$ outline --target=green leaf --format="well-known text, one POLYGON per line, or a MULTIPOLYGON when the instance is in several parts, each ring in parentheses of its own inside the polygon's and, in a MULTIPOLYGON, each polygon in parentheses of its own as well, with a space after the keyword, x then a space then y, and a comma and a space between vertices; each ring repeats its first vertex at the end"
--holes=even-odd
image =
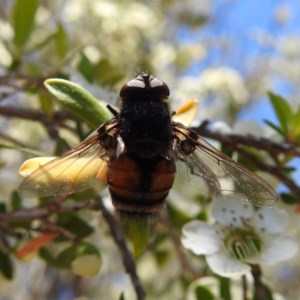
POLYGON ((293 136, 297 139, 297 138, 300 134, 300 105, 298 109, 299 110, 295 113, 294 117, 294 121, 292 125, 293 125, 292 132, 293 136))
POLYGON ((81 53, 81 58, 79 63, 77 67, 79 71, 90 83, 93 82, 95 70, 94 67, 88 58, 85 54, 86 53, 81 53))
POLYGON ((101 85, 106 86, 106 85, 111 86, 124 79, 124 74, 120 69, 113 65, 111 63, 108 59, 101 59, 94 67, 94 80, 101 84, 101 85))
POLYGON ((13 277, 13 267, 12 262, 9 256, 0 249, 0 270, 3 275, 8 279, 12 279, 13 277))
POLYGON ((132 217, 127 220, 122 224, 122 228, 126 237, 128 237, 132 243, 133 244, 134 252, 135 257, 139 257, 145 250, 148 244, 149 232, 149 226, 148 219, 143 217, 135 216, 137 217, 132 217))
POLYGON ((110 119, 112 116, 103 103, 98 100, 82 87, 72 82, 62 79, 54 79, 47 79, 44 84, 49 91, 59 100, 62 105, 66 107, 84 121, 92 127, 97 128, 101 124, 110 119))
POLYGON ((226 278, 219 276, 218 277, 220 284, 220 295, 222 299, 226 300, 230 300, 232 299, 230 290, 230 286, 231 282, 229 278, 226 278))
POLYGON ((58 24, 57 27, 57 29, 54 37, 55 39, 56 48, 58 56, 61 58, 63 58, 67 52, 69 47, 68 35, 67 34, 62 24, 58 24))
POLYGON ((186 215, 183 211, 180 210, 176 207, 169 204, 167 204, 167 209, 169 221, 172 227, 173 228, 179 230, 180 230, 183 225, 189 221, 190 221, 190 217, 186 215))
POLYGON ((38 95, 41 108, 46 114, 48 114, 52 113, 53 109, 53 100, 51 95, 48 94, 50 93, 44 92, 40 92, 39 95, 38 95))
POLYGON ((0 215, 2 213, 6 213, 7 212, 6 203, 2 202, 0 202, 0 215))
POLYGON ((59 267, 59 265, 57 265, 57 263, 54 256, 53 256, 49 250, 45 248, 41 248, 39 251, 39 254, 40 258, 41 258, 47 262, 47 264, 51 265, 52 266, 59 267))
POLYGON ((37 43, 30 47, 29 51, 33 52, 37 51, 41 51, 44 47, 46 47, 53 41, 55 37, 55 33, 50 33, 49 35, 42 37, 42 39, 38 41, 37 42, 37 43))
POLYGON ((160 267, 164 266, 170 257, 170 252, 166 250, 158 250, 154 252, 157 263, 160 267))
POLYGON ((213 294, 207 287, 200 285, 198 285, 195 289, 195 295, 197 300, 214 300, 215 298, 213 294))
POLYGON ((289 204, 296 204, 298 202, 297 198, 293 195, 289 193, 280 193, 280 197, 283 201, 284 203, 289 204))
POLYGON ((77 216, 76 213, 63 213, 58 215, 58 225, 66 229, 74 234, 80 239, 84 238, 90 235, 94 231, 93 227, 89 226, 86 222, 77 216))
POLYGON ((12 210, 15 211, 19 210, 21 208, 22 200, 18 192, 17 191, 13 191, 13 193, 11 195, 11 200, 12 210))
POLYGON ((119 298, 119 300, 125 300, 125 298, 124 293, 122 293, 119 298))
POLYGON ((35 14, 38 8, 39 2, 38 0, 16 0, 13 8, 13 12, 12 19, 13 17, 14 38, 14 42, 18 49, 22 49, 28 40, 34 27, 35 14))
POLYGON ((93 244, 85 242, 81 242, 81 243, 74 245, 71 246, 66 249, 59 254, 56 259, 56 265, 57 265, 62 268, 70 268, 72 261, 76 258, 80 256, 92 254, 100 255, 99 251, 93 244))
POLYGON ((59 137, 57 140, 56 145, 55 152, 54 150, 54 155, 57 156, 61 155, 67 151, 70 150, 70 147, 67 142, 63 139, 59 137))
POLYGON ((294 117, 293 112, 287 100, 284 98, 271 92, 268 93, 268 94, 274 109, 277 116, 282 129, 284 133, 288 133, 289 131, 289 126, 294 117))
POLYGON ((273 123, 267 120, 264 120, 265 123, 281 135, 284 136, 285 134, 282 129, 273 123))
POLYGON ((44 153, 37 150, 28 148, 22 147, 15 145, 11 145, 0 143, 0 148, 3 148, 15 150, 35 156, 46 156, 48 155, 44 153))

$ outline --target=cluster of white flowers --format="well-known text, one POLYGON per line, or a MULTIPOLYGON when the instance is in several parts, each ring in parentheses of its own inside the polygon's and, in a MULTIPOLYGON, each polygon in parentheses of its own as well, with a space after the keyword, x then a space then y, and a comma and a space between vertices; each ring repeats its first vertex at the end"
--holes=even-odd
POLYGON ((185 225, 182 230, 182 242, 183 246, 198 255, 205 255, 207 263, 214 272, 225 277, 234 277, 249 273, 250 269, 249 264, 253 264, 272 265, 290 258, 294 256, 298 250, 298 246, 294 238, 286 235, 284 233, 288 225, 288 216, 286 211, 275 207, 271 208, 264 207, 256 210, 249 204, 242 201, 238 201, 238 197, 230 196, 220 196, 214 200, 212 208, 212 215, 215 221, 211 224, 196 220, 190 222, 185 225))
POLYGON ((201 99, 204 108, 203 117, 205 119, 215 117, 216 113, 226 112, 230 103, 234 103, 238 105, 243 105, 248 101, 249 95, 246 86, 240 73, 232 68, 226 67, 218 67, 214 68, 209 68, 204 71, 198 76, 186 76, 181 78, 177 87, 174 93, 175 99, 185 99, 194 98, 201 99), (208 98, 210 100, 205 102, 208 98))
POLYGON ((201 74, 199 79, 202 85, 202 89, 207 93, 212 92, 219 93, 235 102, 239 104, 245 104, 248 97, 248 93, 246 89, 245 85, 241 76, 238 72, 230 68, 224 67, 220 67, 218 68, 210 68, 206 70, 201 74))

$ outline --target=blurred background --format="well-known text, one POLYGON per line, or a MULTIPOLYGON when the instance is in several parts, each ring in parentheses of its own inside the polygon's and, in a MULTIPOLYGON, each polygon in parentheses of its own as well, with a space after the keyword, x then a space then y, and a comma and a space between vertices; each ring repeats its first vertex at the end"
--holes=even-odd
MULTIPOLYGON (((38 153, 57 155, 77 144, 91 129, 77 119, 60 113, 61 107, 42 85, 46 78, 64 78, 80 84, 96 97, 113 105, 118 105, 118 91, 122 85, 142 71, 149 72, 167 83, 171 91, 171 106, 175 109, 188 100, 195 98, 199 100, 199 110, 195 124, 207 119, 238 133, 251 133, 276 139, 276 135, 263 123, 266 119, 276 123, 277 119, 267 95, 268 90, 284 96, 295 110, 300 104, 300 0, 276 1, 272 0, 258 1, 217 0, 115 1, 93 0, 0 0, 0 201, 10 207, 20 181, 17 171, 22 162, 38 153), (44 116, 51 116, 51 122, 44 116)), ((13 276, 0 275, 0 300, 21 299, 54 299, 59 300, 78 299, 117 299, 124 290, 131 300, 132 290, 129 278, 124 272, 117 248, 109 236, 106 226, 97 213, 82 212, 80 216, 94 231, 89 238, 101 249, 103 264, 101 271, 96 277, 86 279, 73 275, 68 271, 51 267, 45 260, 35 257, 27 262, 11 259, 14 267, 13 276)), ((186 288, 192 280, 183 283, 181 266, 168 240, 161 243, 152 241, 152 251, 148 251, 139 258, 138 269, 147 290, 151 292, 148 299, 187 299, 186 288)), ((299 299, 299 265, 289 262, 272 269, 272 275, 266 275, 270 283, 282 297, 277 299, 299 299)), ((299 236, 299 217, 293 210, 291 223, 299 236)), ((40 203, 36 199, 31 201, 23 199, 22 207, 32 207, 40 203)), ((154 232, 168 232, 164 224, 157 224, 154 232)))

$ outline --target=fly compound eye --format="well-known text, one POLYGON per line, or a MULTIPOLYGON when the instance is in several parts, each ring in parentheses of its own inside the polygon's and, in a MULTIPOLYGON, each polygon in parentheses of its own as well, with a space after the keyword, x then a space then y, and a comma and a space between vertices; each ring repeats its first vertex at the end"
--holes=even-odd
POLYGON ((149 83, 150 83, 150 87, 154 88, 159 87, 161 87, 166 84, 162 81, 152 76, 152 78, 150 78, 149 83))
POLYGON ((151 97, 153 100, 158 99, 163 99, 168 97, 170 93, 168 87, 165 82, 158 79, 151 75, 143 73, 131 80, 122 87, 120 91, 120 98, 130 98, 151 97))
POLYGON ((132 87, 133 88, 145 88, 146 86, 145 82, 142 76, 140 74, 139 76, 131 80, 126 84, 123 86, 127 86, 128 88, 132 87))

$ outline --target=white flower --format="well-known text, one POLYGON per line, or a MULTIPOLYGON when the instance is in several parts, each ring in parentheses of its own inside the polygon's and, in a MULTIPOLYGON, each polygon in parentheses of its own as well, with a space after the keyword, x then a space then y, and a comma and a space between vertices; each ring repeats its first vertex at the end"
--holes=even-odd
POLYGON ((216 222, 211 225, 201 221, 195 220, 188 223, 182 228, 182 242, 183 246, 198 255, 205 255, 207 263, 214 272, 225 277, 236 277, 247 273, 251 270, 249 264, 255 264, 272 265, 290 258, 296 254, 298 247, 296 242, 293 238, 283 234, 288 224, 288 216, 285 210, 277 208, 263 208, 256 210, 249 204, 230 196, 219 196, 213 203, 212 214, 216 222))

